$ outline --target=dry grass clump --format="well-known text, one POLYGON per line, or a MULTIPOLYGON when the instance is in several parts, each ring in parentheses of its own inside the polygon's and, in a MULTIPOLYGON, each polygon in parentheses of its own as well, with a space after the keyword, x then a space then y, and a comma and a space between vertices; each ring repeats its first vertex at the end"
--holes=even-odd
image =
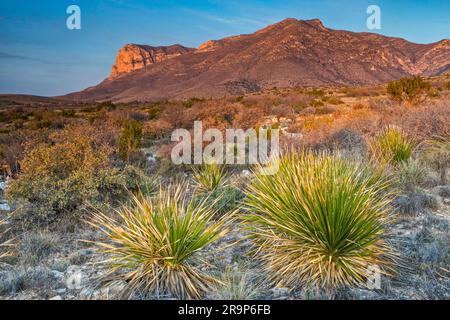
POLYGON ((114 219, 105 214, 97 212, 93 214, 93 218, 89 223, 100 230, 108 237, 109 241, 97 244, 105 252, 111 255, 107 277, 108 281, 125 280, 129 283, 129 289, 124 294, 129 295, 136 291, 145 291, 153 294, 164 295, 169 295, 184 299, 198 299, 215 284, 219 281, 201 270, 196 266, 195 260, 197 253, 226 234, 228 230, 226 224, 230 222, 228 215, 218 220, 213 220, 216 211, 204 201, 200 202, 188 201, 183 191, 186 185, 179 185, 171 185, 165 190, 161 189, 159 193, 153 198, 138 196, 133 197, 133 205, 116 211, 119 219, 114 219))
POLYGON ((413 192, 417 191, 417 187, 421 185, 424 181, 426 176, 426 171, 422 165, 418 160, 412 159, 408 159, 408 160, 400 162, 396 168, 395 173, 396 183, 399 189, 408 192, 413 192))
POLYGON ((385 238, 387 232, 385 227, 391 220, 387 207, 391 200, 389 192, 390 184, 383 176, 381 171, 368 168, 325 153, 315 155, 309 152, 292 152, 278 160, 279 171, 273 175, 257 174, 248 188, 246 201, 248 212, 245 217, 250 235, 256 245, 259 258, 264 262, 274 283, 285 286, 316 285, 329 289, 352 285, 363 285, 366 281, 368 268, 375 265, 385 274, 390 274, 393 270, 395 255, 385 238))
POLYGON ((446 184, 448 180, 448 169, 450 166, 450 135, 445 135, 447 136, 438 137, 434 139, 427 140, 423 142, 422 147, 423 147, 421 155, 423 163, 429 166, 435 170, 439 175, 442 184, 446 184))
POLYGON ((253 300, 257 298, 260 292, 260 287, 256 281, 255 276, 251 271, 243 268, 237 267, 238 268, 227 267, 224 272, 221 279, 223 284, 218 287, 217 298, 225 300, 253 300))
MULTIPOLYGON (((11 240, 7 240, 2 243, 0 243, 0 260, 9 256, 11 256, 11 251, 6 249, 11 246, 11 240)), ((3 240, 7 232, 7 230, 2 230, 0 229, 0 240, 3 240)), ((5 220, 0 220, 0 228, 2 228, 7 224, 5 220)))

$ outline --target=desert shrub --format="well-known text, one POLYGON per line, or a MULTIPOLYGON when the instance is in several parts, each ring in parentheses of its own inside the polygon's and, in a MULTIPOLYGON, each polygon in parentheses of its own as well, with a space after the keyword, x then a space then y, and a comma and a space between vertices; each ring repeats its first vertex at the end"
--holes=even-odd
POLYGON ((395 170, 395 178, 398 188, 404 191, 409 192, 415 192, 418 186, 420 186, 424 181, 426 173, 422 165, 418 160, 409 159, 399 163, 395 170))
POLYGON ((274 175, 257 174, 248 187, 246 200, 248 212, 245 217, 250 235, 254 241, 259 258, 266 264, 272 281, 279 285, 287 286, 316 285, 329 289, 350 285, 363 285, 366 279, 368 267, 376 264, 382 273, 388 274, 392 271, 394 256, 390 247, 384 238, 387 233, 385 226, 391 220, 387 208, 391 198, 387 191, 390 183, 383 178, 381 170, 370 169, 324 153, 316 155, 305 152, 300 153, 292 152, 277 161, 279 169, 274 175))
POLYGON ((325 105, 323 101, 321 100, 313 99, 315 100, 313 100, 309 103, 311 107, 317 108, 322 107, 325 105))
POLYGON ((126 189, 133 189, 138 181, 137 176, 142 179, 146 177, 136 169, 128 167, 123 169, 114 167, 110 159, 111 150, 109 146, 96 143, 91 137, 75 135, 70 131, 51 136, 51 143, 42 143, 33 148, 26 150, 21 166, 21 172, 18 177, 9 184, 6 190, 6 196, 14 206, 18 207, 15 217, 24 221, 24 226, 36 226, 42 223, 46 224, 58 220, 64 215, 69 213, 73 214, 78 213, 88 205, 100 206, 117 201, 127 194, 126 189))
POLYGON ((331 96, 327 98, 326 102, 328 102, 329 104, 336 105, 340 105, 345 103, 342 100, 335 96, 331 96))
POLYGON ((40 266, 35 268, 20 268, 9 271, 0 271, 0 295, 6 295, 10 296, 24 290, 31 289, 38 291, 45 297, 49 298, 54 289, 56 289, 54 286, 58 284, 50 270, 40 266))
POLYGON ((387 86, 387 91, 390 97, 394 100, 401 102, 405 101, 411 104, 417 103, 422 101, 422 100, 429 91, 431 89, 431 85, 419 76, 415 76, 411 78, 403 78, 399 80, 395 81, 389 82, 387 86))
POLYGON ((58 243, 58 240, 56 236, 48 232, 38 231, 24 234, 21 239, 18 251, 21 259, 21 262, 27 264, 36 264, 40 262, 47 257, 53 252, 55 251, 58 243))
POLYGON ((359 158, 363 157, 367 155, 367 143, 364 138, 351 128, 346 127, 335 132, 329 139, 329 143, 333 149, 339 150, 343 155, 355 158, 359 158))
POLYGON ((413 153, 414 145, 411 139, 409 139, 403 131, 398 128, 394 127, 389 127, 382 132, 377 136, 370 141, 369 146, 372 156, 377 160, 384 163, 388 163, 395 164, 409 159, 413 153))
POLYGON ((95 109, 96 111, 100 111, 104 109, 111 111, 116 109, 116 105, 110 101, 105 101, 98 104, 97 105, 95 109))
POLYGON ((62 110, 61 115, 64 117, 71 118, 76 116, 76 114, 75 110, 70 110, 64 109, 66 110, 62 110))
POLYGON ((159 193, 153 198, 138 196, 133 197, 133 205, 116 211, 121 221, 115 220, 103 213, 95 212, 90 224, 105 233, 110 241, 98 244, 105 252, 111 255, 107 277, 110 281, 125 280, 129 283, 129 288, 123 295, 130 295, 135 291, 144 290, 151 293, 161 295, 170 295, 180 298, 200 298, 217 280, 198 269, 193 263, 196 257, 196 253, 217 240, 227 232, 225 223, 228 219, 212 221, 215 211, 206 205, 206 202, 198 203, 188 201, 183 191, 186 185, 170 185, 165 191, 161 188, 159 193), (124 269, 127 273, 118 273, 124 269))
POLYGON ((448 177, 448 169, 450 166, 450 135, 446 135, 448 136, 439 137, 435 139, 425 141, 422 145, 423 149, 421 155, 422 160, 424 164, 429 166, 438 172, 440 179, 442 184, 446 184, 448 177))
POLYGON ((227 184, 228 176, 225 170, 224 166, 218 164, 212 163, 206 163, 198 167, 193 167, 193 179, 199 193, 209 193, 214 191, 219 188, 223 187, 227 184))
POLYGON ((132 153, 136 151, 141 145, 143 134, 143 125, 137 121, 132 119, 127 119, 122 126, 122 131, 120 135, 118 143, 119 145, 119 154, 123 160, 129 161, 132 153))
POLYGON ((393 200, 392 205, 396 212, 401 215, 406 216, 411 216, 415 215, 422 210, 422 200, 420 195, 416 193, 411 193, 405 194, 399 196, 393 200))
POLYGON ((154 103, 147 107, 147 113, 148 114, 149 120, 157 120, 163 110, 166 103, 164 102, 156 102, 158 103, 154 103))
POLYGON ((195 103, 199 103, 205 101, 205 99, 204 99, 193 97, 194 98, 190 98, 183 102, 183 107, 187 109, 189 109, 193 107, 195 103))

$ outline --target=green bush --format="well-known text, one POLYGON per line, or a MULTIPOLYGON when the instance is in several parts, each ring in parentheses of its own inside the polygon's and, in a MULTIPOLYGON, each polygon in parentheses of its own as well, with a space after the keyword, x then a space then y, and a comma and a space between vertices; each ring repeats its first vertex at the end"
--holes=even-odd
POLYGON ((414 144, 412 140, 408 138, 404 132, 398 128, 394 127, 389 127, 374 138, 369 142, 369 147, 373 158, 381 162, 385 163, 396 164, 400 162, 408 160, 411 156, 414 148, 414 144))
POLYGON ((122 126, 122 131, 120 135, 118 145, 119 143, 119 154, 124 161, 129 161, 131 156, 137 149, 141 147, 142 140, 143 136, 143 125, 137 121, 132 119, 127 119, 122 126))
POLYGON ((186 185, 170 185, 165 191, 161 188, 159 193, 154 197, 137 196, 133 198, 133 205, 116 211, 120 220, 113 219, 108 215, 96 211, 90 224, 100 230, 110 239, 106 243, 96 243, 102 250, 111 255, 109 262, 109 270, 106 276, 110 281, 123 280, 128 281, 129 287, 123 294, 128 297, 135 291, 144 291, 161 295, 170 295, 178 298, 189 299, 198 299, 218 280, 200 270, 193 262, 197 256, 198 251, 202 250, 226 234, 227 230, 226 224, 231 220, 225 218, 214 222, 215 211, 204 202, 196 203, 188 201, 184 193, 186 185))
POLYGON ((411 78, 403 78, 399 80, 395 81, 389 82, 387 86, 387 91, 391 98, 396 101, 401 102, 405 101, 410 104, 414 104, 422 101, 431 88, 431 85, 419 76, 415 76, 411 78))
POLYGON ((17 216, 30 226, 41 223, 47 224, 60 219, 66 213, 78 213, 89 204, 99 206, 121 200, 127 193, 127 189, 135 189, 138 181, 144 181, 145 177, 139 170, 128 166, 123 169, 114 167, 110 160, 111 149, 104 145, 97 145, 90 137, 75 135, 70 130, 66 130, 57 137, 52 135, 50 144, 41 144, 31 149, 26 150, 21 166, 21 172, 18 177, 9 184, 6 192, 6 196, 14 206, 18 206, 17 216))
POLYGON ((245 217, 250 237, 254 240, 258 256, 265 264, 272 281, 278 285, 289 286, 316 285, 329 289, 352 285, 363 285, 367 279, 368 268, 376 265, 382 273, 391 274, 395 257, 385 238, 387 233, 386 226, 390 219, 387 207, 391 200, 388 190, 390 183, 383 178, 381 171, 354 164, 343 159, 326 154, 298 153, 292 152, 277 161, 279 169, 275 175, 257 174, 248 187, 246 204, 248 212, 245 217))

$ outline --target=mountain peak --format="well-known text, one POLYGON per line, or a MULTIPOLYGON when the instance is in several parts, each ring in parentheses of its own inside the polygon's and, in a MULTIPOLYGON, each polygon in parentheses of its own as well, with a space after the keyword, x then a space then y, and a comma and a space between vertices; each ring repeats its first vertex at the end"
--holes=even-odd
POLYGON ((323 30, 327 30, 327 29, 324 25, 320 19, 313 19, 309 20, 304 20, 304 22, 310 25, 318 28, 323 30))

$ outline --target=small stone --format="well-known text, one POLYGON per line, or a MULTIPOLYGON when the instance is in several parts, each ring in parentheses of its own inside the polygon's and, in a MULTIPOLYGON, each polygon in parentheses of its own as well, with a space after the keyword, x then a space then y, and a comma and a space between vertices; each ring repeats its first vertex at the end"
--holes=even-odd
POLYGON ((68 290, 65 288, 58 288, 60 289, 56 289, 55 292, 59 294, 63 294, 68 290))
POLYGON ((60 272, 56 270, 50 270, 50 273, 56 278, 60 278, 58 279, 64 278, 64 273, 62 272, 60 272))
POLYGON ((278 298, 287 297, 289 296, 289 288, 282 287, 280 288, 276 287, 270 290, 273 292, 274 298, 278 298))
POLYGON ((58 296, 53 297, 48 300, 63 300, 61 296, 58 295, 58 296))

